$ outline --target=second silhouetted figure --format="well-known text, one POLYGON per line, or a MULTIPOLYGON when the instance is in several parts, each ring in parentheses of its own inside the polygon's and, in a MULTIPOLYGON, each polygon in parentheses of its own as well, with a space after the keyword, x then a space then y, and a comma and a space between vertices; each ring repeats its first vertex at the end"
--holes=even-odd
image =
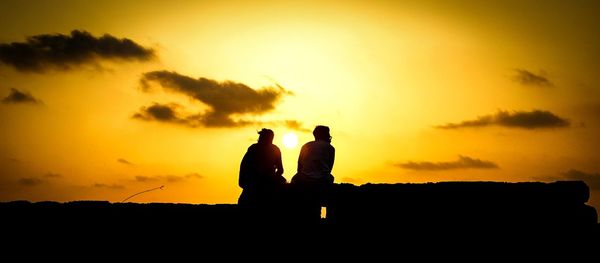
POLYGON ((320 208, 324 204, 328 194, 333 186, 334 178, 331 173, 333 167, 335 156, 335 149, 331 144, 331 139, 329 127, 320 125, 315 127, 313 133, 315 140, 304 144, 299 155, 297 172, 291 180, 291 184, 296 203, 296 219, 307 223, 318 222, 320 213, 320 208))

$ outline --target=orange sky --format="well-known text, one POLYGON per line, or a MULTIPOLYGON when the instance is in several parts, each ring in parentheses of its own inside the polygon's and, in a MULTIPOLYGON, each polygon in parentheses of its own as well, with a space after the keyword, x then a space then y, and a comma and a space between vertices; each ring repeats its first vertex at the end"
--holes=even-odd
POLYGON ((337 152, 333 173, 337 182, 363 183, 368 182, 421 182, 458 180, 481 181, 543 181, 583 179, 594 189, 592 204, 599 208, 600 172, 600 90, 598 69, 600 65, 600 5, 595 1, 375 1, 35 1, 1 1, 0 6, 0 112, 0 200, 100 200, 119 201, 134 193, 162 185, 166 188, 134 197, 137 202, 235 203, 241 190, 237 185, 238 165, 247 147, 257 139, 256 130, 265 126, 275 130, 275 142, 282 150, 286 179, 293 177, 300 145, 312 139, 308 130, 319 124, 330 126, 337 152), (299 137, 299 145, 291 149, 284 146, 281 138, 289 132, 299 137))

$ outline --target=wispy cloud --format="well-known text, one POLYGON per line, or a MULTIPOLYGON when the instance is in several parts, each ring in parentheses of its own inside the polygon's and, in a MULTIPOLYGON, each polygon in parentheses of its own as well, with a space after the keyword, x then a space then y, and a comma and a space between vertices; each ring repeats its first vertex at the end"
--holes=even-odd
POLYGON ((191 179, 202 179, 205 177, 197 173, 191 173, 182 176, 172 175, 165 175, 143 176, 141 175, 135 176, 135 181, 144 183, 151 182, 164 182, 173 183, 182 182, 191 179))
POLYGON ((145 61, 153 59, 155 56, 154 50, 143 47, 131 40, 126 38, 117 38, 108 34, 98 37, 96 37, 86 31, 73 30, 70 35, 58 34, 44 34, 27 37, 25 42, 0 43, 0 62, 13 67, 18 70, 24 72, 43 72, 50 69, 64 70, 68 70, 86 63, 93 63, 100 59, 123 60, 132 60, 145 61))
POLYGON ((45 174, 44 177, 48 178, 59 179, 57 178, 62 178, 63 176, 61 174, 49 172, 45 174))
POLYGON ((300 122, 296 120, 287 120, 285 121, 284 122, 284 126, 290 129, 302 132, 310 132, 311 130, 303 126, 302 122, 300 122))
POLYGON ((467 169, 498 169, 499 167, 496 163, 489 161, 473 158, 466 156, 459 155, 459 159, 455 161, 441 162, 418 161, 418 162, 411 161, 407 162, 395 163, 394 166, 406 169, 421 171, 439 171, 444 170, 467 169))
POLYGON ((132 165, 134 164, 125 159, 121 158, 120 158, 116 160, 118 161, 116 162, 118 162, 122 164, 128 165, 132 165))
POLYGON ((540 74, 535 74, 527 70, 523 69, 515 69, 515 75, 513 78, 515 81, 523 85, 528 86, 549 87, 553 87, 554 85, 549 79, 545 77, 540 74))
MULTIPOLYGON (((140 80, 142 90, 149 90, 152 82, 158 83, 160 87, 167 91, 186 95, 194 101, 207 105, 210 109, 199 113, 187 113, 182 105, 174 104, 154 103, 149 106, 141 108, 139 112, 133 115, 134 118, 144 120, 178 124, 193 127, 237 127, 255 124, 265 124, 257 121, 240 119, 244 116, 259 116, 273 110, 283 96, 293 94, 279 85, 272 87, 265 87, 255 90, 242 83, 230 81, 219 82, 215 80, 204 78, 193 78, 170 71, 152 71, 144 74, 140 80)), ((294 125, 297 123, 290 123, 287 125, 294 125)))
POLYGON ((204 177, 204 176, 198 173, 191 173, 184 175, 184 177, 189 179, 193 178, 198 179, 203 179, 204 177))
POLYGON ((158 176, 143 176, 139 175, 141 176, 135 176, 135 181, 142 182, 152 182, 159 181, 159 180, 158 176))
POLYGON ((9 95, 8 95, 0 101, 5 104, 42 104, 41 100, 37 99, 32 95, 28 92, 20 91, 14 88, 11 88, 9 95))
POLYGON ((20 178, 18 181, 19 184, 25 186, 35 186, 41 184, 43 181, 41 179, 33 177, 30 177, 26 178, 20 178))
POLYGON ((202 125, 201 119, 191 116, 184 117, 183 114, 179 112, 180 105, 174 103, 168 104, 161 104, 156 102, 151 105, 146 107, 141 107, 139 111, 133 115, 134 119, 146 120, 147 121, 157 121, 161 122, 170 123, 180 124, 191 127, 197 127, 202 125))
POLYGON ((554 114, 548 111, 540 110, 534 110, 532 111, 515 111, 511 112, 505 111, 498 111, 496 114, 480 116, 473 120, 469 120, 458 123, 452 123, 436 126, 434 127, 441 129, 453 129, 479 127, 485 127, 494 125, 512 128, 534 129, 551 128, 561 128, 570 126, 570 121, 554 114))
POLYGON ((97 188, 102 188, 118 190, 121 189, 125 189, 125 186, 118 184, 108 184, 96 183, 92 185, 92 187, 97 188))

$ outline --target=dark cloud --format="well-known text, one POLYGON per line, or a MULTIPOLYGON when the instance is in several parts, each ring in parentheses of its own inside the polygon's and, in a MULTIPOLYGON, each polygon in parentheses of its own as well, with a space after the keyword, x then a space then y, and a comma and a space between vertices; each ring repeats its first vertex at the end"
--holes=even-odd
POLYGON ((548 128, 557 128, 570 126, 569 120, 560 117, 548 111, 538 110, 534 110, 529 112, 525 111, 515 111, 511 112, 505 111, 498 111, 497 114, 481 116, 474 120, 470 120, 457 123, 450 123, 443 125, 435 126, 436 128, 445 129, 453 129, 473 127, 483 127, 495 125, 513 128, 535 129, 548 128))
POLYGON ((96 183, 92 185, 92 187, 97 188, 115 189, 125 189, 125 186, 117 184, 111 184, 109 185, 100 183, 96 183))
POLYGON ((310 132, 311 130, 302 126, 304 125, 300 122, 296 120, 287 120, 285 121, 284 122, 284 126, 290 129, 296 130, 302 132, 310 132))
POLYGON ((406 169, 422 171, 438 171, 443 170, 466 169, 496 169, 500 167, 493 162, 479 159, 476 159, 466 156, 459 155, 459 159, 455 161, 445 162, 429 162, 425 161, 421 162, 413 162, 413 161, 402 163, 397 163, 393 165, 406 169))
POLYGON ((197 127, 202 125, 201 120, 192 115, 193 116, 182 117, 183 114, 179 112, 182 107, 179 105, 174 103, 168 104, 153 103, 151 106, 145 107, 141 107, 139 111, 132 116, 134 119, 138 119, 148 121, 156 121, 160 122, 180 124, 185 125, 191 127, 197 127))
POLYGON ((194 178, 199 179, 203 179, 204 177, 204 176, 198 173, 190 173, 184 176, 184 177, 188 179, 194 178))
POLYGON ((182 176, 171 175, 167 175, 145 176, 135 176, 135 181, 140 182, 146 183, 149 182, 166 182, 171 183, 182 182, 186 180, 193 179, 202 179, 205 177, 197 173, 191 173, 182 176))
POLYGON ((120 159, 117 159, 117 162, 127 165, 132 165, 134 164, 122 158, 118 158, 120 159))
POLYGON ((180 182, 184 180, 186 178, 182 176, 169 175, 166 175, 158 177, 164 181, 172 183, 176 182, 180 182))
POLYGON ((68 35, 60 34, 44 34, 27 37, 26 42, 0 43, 0 62, 13 67, 19 71, 28 72, 42 72, 49 69, 68 70, 86 63, 94 63, 97 59, 130 60, 147 61, 155 57, 154 50, 143 47, 131 40, 126 38, 117 38, 108 34, 98 37, 93 36, 90 32, 75 30, 68 35))
POLYGON ((62 178, 62 175, 61 174, 49 172, 50 173, 45 174, 44 177, 51 178, 56 178, 54 179, 62 178))
POLYGON ((155 71, 145 73, 140 81, 143 90, 148 90, 151 82, 156 82, 164 89, 170 92, 183 94, 196 101, 209 106, 207 111, 195 114, 184 114, 182 106, 175 104, 163 104, 155 103, 148 107, 142 107, 140 111, 132 117, 144 120, 152 120, 180 124, 192 127, 202 126, 207 127, 235 127, 262 123, 254 121, 234 119, 240 115, 248 115, 257 116, 273 110, 283 96, 293 94, 279 85, 275 87, 265 87, 259 90, 255 90, 242 83, 230 81, 220 82, 205 78, 196 79, 173 72, 167 71, 155 71))
POLYGON ((561 174, 564 178, 571 180, 581 180, 585 182, 590 188, 591 189, 596 190, 600 190, 600 173, 588 173, 573 169, 568 171, 561 174))
POLYGON ((157 176, 152 177, 146 176, 135 176, 135 180, 139 182, 152 182, 157 181, 159 180, 157 176))
POLYGON ((6 97, 1 100, 3 104, 14 104, 23 103, 38 104, 42 103, 42 102, 34 97, 29 93, 27 92, 23 92, 13 88, 11 88, 10 94, 6 97))
POLYGON ((265 122, 255 121, 233 120, 227 116, 219 117, 218 125, 207 125, 202 114, 190 115, 186 116, 186 114, 182 112, 183 106, 174 103, 166 104, 154 103, 150 106, 146 107, 141 107, 139 111, 132 116, 131 118, 148 121, 154 121, 184 125, 190 127, 236 127, 250 125, 265 127, 272 126, 282 126, 294 130, 302 132, 310 132, 311 130, 304 127, 302 123, 296 120, 274 121, 265 122))
POLYGON ((40 184, 44 181, 40 180, 42 179, 31 177, 27 178, 20 178, 18 181, 18 183, 24 186, 35 186, 40 184))
POLYGON ((523 85, 530 86, 550 87, 554 86, 552 82, 544 76, 536 74, 524 69, 515 69, 516 75, 514 76, 514 80, 523 85))

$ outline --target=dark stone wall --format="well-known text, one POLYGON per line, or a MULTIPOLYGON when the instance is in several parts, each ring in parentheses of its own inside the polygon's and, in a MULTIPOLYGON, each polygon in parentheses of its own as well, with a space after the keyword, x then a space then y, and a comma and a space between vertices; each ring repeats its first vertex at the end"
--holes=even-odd
POLYGON ((589 198, 589 189, 585 183, 580 181, 563 181, 551 183, 528 182, 524 183, 473 182, 451 182, 416 184, 367 184, 360 186, 341 184, 335 186, 327 206, 327 220, 331 225, 362 226, 373 229, 384 229, 388 231, 409 231, 415 228, 452 231, 454 229, 463 233, 485 230, 505 231, 524 233, 542 232, 569 233, 588 233, 597 227, 597 214, 594 208, 585 204, 589 198))
POLYGON ((291 208, 269 210, 269 217, 250 217, 234 204, 207 205, 154 203, 147 204, 127 203, 112 203, 101 201, 81 201, 62 203, 17 201, 0 203, 0 224, 3 228, 2 237, 11 244, 21 244, 38 248, 50 245, 67 244, 72 245, 93 244, 102 250, 142 245, 151 246, 156 244, 173 249, 191 246, 246 247, 274 245, 293 251, 318 247, 329 253, 332 245, 365 248, 397 247, 404 243, 422 247, 466 246, 461 240, 468 240, 468 247, 491 243, 525 247, 542 244, 564 248, 568 244, 580 249, 590 244, 598 244, 600 235, 596 209, 585 204, 589 197, 589 189, 585 183, 577 181, 547 183, 452 182, 417 184, 367 184, 359 186, 348 184, 335 184, 327 200, 327 217, 316 224, 305 224, 285 211, 291 208))

